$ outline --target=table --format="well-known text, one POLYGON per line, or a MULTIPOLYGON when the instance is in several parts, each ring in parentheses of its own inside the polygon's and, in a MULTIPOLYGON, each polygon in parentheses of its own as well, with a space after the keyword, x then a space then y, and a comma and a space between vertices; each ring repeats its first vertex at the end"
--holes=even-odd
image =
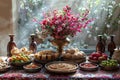
POLYGON ((94 80, 98 80, 100 79, 105 80, 103 79, 107 80, 105 79, 109 80, 107 79, 112 80, 120 80, 120 69, 117 71, 110 71, 112 72, 104 71, 99 69, 98 71, 91 72, 83 71, 79 69, 78 69, 76 73, 68 74, 59 74, 51 73, 47 72, 45 68, 44 67, 41 69, 42 70, 36 73, 28 73, 23 70, 24 69, 19 70, 21 69, 17 70, 19 69, 13 69, 13 68, 7 72, 3 73, 0 73, 0 80, 36 80, 36 79, 40 80, 38 79, 43 80, 85 80, 83 79, 87 80, 85 79, 94 80))

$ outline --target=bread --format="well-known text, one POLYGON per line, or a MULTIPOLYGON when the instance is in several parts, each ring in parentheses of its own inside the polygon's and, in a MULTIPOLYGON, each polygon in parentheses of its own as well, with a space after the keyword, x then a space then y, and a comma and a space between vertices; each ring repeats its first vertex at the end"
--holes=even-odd
POLYGON ((85 54, 83 51, 79 51, 79 49, 68 49, 70 50, 66 50, 63 54, 63 58, 66 59, 73 60, 71 59, 76 60, 77 60, 85 58, 86 55, 85 54))

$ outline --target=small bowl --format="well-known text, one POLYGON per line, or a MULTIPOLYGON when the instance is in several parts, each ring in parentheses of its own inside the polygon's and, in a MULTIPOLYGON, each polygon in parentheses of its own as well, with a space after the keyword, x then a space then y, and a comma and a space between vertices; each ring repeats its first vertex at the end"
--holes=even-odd
POLYGON ((96 64, 92 63, 88 62, 90 63, 81 63, 79 66, 81 70, 88 71, 94 71, 98 70, 98 67, 100 67, 96 64), (85 66, 82 66, 86 64, 91 64, 95 66, 93 67, 83 67, 85 66))
MULTIPOLYGON (((34 64, 38 66, 37 68, 27 68, 28 65, 31 65, 29 64, 24 66, 23 67, 26 72, 32 73, 39 72, 41 70, 42 66, 41 64, 34 64)), ((30 63, 33 64, 35 63, 30 63)))

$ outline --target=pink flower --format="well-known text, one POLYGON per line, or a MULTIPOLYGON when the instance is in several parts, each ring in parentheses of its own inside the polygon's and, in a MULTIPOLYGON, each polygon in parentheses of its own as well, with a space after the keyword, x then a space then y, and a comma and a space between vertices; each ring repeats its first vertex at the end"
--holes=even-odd
POLYGON ((51 13, 44 14, 45 17, 44 18, 40 23, 42 28, 48 30, 51 36, 58 39, 62 39, 68 36, 68 35, 72 36, 76 35, 77 32, 81 32, 82 30, 80 29, 85 28, 86 28, 88 24, 92 21, 94 20, 92 19, 88 19, 87 16, 89 12, 89 10, 86 10, 84 14, 82 14, 82 17, 79 17, 78 13, 77 15, 75 15, 71 12, 71 8, 68 6, 67 6, 63 8, 63 14, 59 14, 59 11, 57 10, 55 10, 51 13))

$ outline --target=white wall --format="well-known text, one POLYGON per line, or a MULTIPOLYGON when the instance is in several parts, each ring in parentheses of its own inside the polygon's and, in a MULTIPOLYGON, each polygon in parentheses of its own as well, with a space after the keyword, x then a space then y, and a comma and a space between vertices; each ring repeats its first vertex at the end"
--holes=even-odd
POLYGON ((12 5, 11 0, 0 0, 0 11, 1 9, 0 14, 0 55, 6 55, 7 53, 6 48, 8 47, 6 46, 9 40, 8 34, 13 33, 12 20, 12 12, 11 8, 12 10, 12 5))

